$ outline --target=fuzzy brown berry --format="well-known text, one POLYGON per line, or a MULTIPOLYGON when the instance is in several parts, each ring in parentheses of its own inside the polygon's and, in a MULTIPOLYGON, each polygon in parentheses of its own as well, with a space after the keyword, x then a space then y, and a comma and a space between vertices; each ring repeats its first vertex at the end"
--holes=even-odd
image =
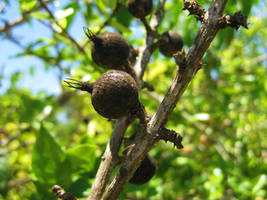
POLYGON ((109 32, 97 35, 91 32, 88 28, 84 27, 84 31, 87 36, 93 43, 91 47, 91 53, 93 61, 98 65, 104 68, 111 69, 118 69, 122 70, 123 66, 127 64, 130 53, 130 47, 128 43, 124 37, 117 33, 109 32))
POLYGON ((137 185, 141 185, 146 183, 147 182, 154 176, 156 169, 155 165, 152 160, 149 156, 146 156, 140 165, 137 169, 132 177, 129 181, 129 183, 137 185))
POLYGON ((138 90, 135 80, 127 73, 122 71, 116 70, 112 70, 103 74, 98 78, 96 82, 90 83, 86 82, 82 82, 71 79, 65 80, 69 87, 70 87, 86 91, 92 94, 92 104, 95 110, 101 115, 109 119, 117 119, 139 109, 138 90))
POLYGON ((166 36, 168 38, 168 42, 161 45, 159 47, 160 52, 167 57, 172 57, 176 52, 181 50, 183 46, 183 42, 182 38, 177 32, 170 30, 168 31, 163 33, 163 36, 166 36))
POLYGON ((127 0, 127 4, 126 4, 129 11, 134 17, 141 19, 148 15, 152 10, 153 6, 153 1, 151 0, 127 0))

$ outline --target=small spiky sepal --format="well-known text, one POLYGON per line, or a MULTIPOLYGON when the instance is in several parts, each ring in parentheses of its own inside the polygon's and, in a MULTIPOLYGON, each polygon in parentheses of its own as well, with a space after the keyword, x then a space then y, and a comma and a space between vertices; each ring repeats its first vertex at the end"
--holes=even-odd
POLYGON ((88 27, 83 27, 84 32, 89 39, 94 42, 96 41, 97 37, 88 27))
POLYGON ((93 87, 93 83, 79 81, 74 79, 69 78, 65 78, 67 79, 63 80, 67 85, 65 86, 72 88, 78 89, 84 91, 88 91, 86 92, 92 93, 93 87))

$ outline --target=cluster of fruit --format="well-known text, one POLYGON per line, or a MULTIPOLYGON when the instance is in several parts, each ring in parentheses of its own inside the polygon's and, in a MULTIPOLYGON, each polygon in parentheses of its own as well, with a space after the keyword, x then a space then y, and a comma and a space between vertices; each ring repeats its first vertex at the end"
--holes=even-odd
MULTIPOLYGON (((135 79, 130 72, 130 56, 131 48, 130 46, 124 37, 117 33, 109 32, 96 35, 87 28, 85 28, 85 33, 92 43, 91 50, 91 55, 94 62, 101 67, 111 70, 103 74, 93 83, 83 82, 72 79, 65 80, 69 87, 78 89, 89 92, 92 96, 92 104, 95 110, 101 115, 109 119, 117 119, 130 114, 134 114, 140 107, 140 103, 138 97, 138 87, 135 79)), ((183 42, 181 36, 174 31, 168 31, 162 34, 169 40, 159 46, 159 51, 164 55, 171 58, 176 52, 182 50, 183 42)), ((155 165, 147 155, 129 182, 133 184, 143 184, 151 179, 155 172, 155 165)), ((136 18, 143 19, 152 11, 153 5, 152 0, 127 0, 127 7, 130 13, 136 18)))

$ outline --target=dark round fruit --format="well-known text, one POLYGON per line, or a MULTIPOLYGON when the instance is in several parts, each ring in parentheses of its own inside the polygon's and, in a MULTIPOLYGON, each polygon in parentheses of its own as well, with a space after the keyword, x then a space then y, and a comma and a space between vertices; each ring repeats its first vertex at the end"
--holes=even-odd
POLYGON ((183 41, 181 36, 177 33, 174 31, 170 30, 166 32, 162 35, 168 37, 168 42, 161 45, 159 47, 160 52, 167 57, 172 57, 176 52, 181 50, 183 46, 183 41))
POLYGON ((98 113, 103 116, 110 119, 116 119, 128 114, 134 109, 138 106, 139 102, 138 97, 138 91, 136 83, 134 79, 127 73, 122 71, 116 70, 111 70, 101 75, 98 79, 94 84, 92 92, 92 102, 93 106, 98 113))
POLYGON ((127 7, 129 11, 134 17, 139 18, 143 18, 149 14, 152 10, 153 6, 153 1, 151 0, 127 0, 127 7))
POLYGON ((113 69, 122 69, 122 67, 127 61, 129 57, 130 51, 130 47, 128 43, 124 37, 117 33, 109 32, 102 34, 96 35, 93 33, 87 28, 85 28, 85 32, 88 37, 93 43, 91 47, 91 53, 93 61, 98 65, 104 68, 113 69))
POLYGON ((137 169, 132 177, 129 181, 129 183, 137 185, 141 185, 146 183, 147 182, 154 176, 156 168, 154 163, 152 162, 151 158, 148 157, 150 156, 146 156, 139 167, 137 169))

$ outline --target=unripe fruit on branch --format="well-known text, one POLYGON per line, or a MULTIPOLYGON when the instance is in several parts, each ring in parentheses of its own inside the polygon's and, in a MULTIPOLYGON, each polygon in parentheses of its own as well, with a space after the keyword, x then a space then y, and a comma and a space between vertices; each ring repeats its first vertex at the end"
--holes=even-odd
POLYGON ((88 28, 84 27, 84 31, 87 36, 93 43, 91 47, 91 53, 93 61, 98 65, 104 68, 111 69, 117 69, 122 70, 124 66, 128 63, 128 60, 130 52, 130 47, 128 43, 124 37, 117 33, 109 32, 97 35, 96 35, 92 32, 88 28))
POLYGON ((101 115, 109 119, 117 119, 133 112, 137 112, 140 107, 140 103, 138 99, 138 91, 136 83, 134 79, 127 73, 122 71, 116 70, 111 70, 101 75, 95 82, 91 83, 78 81, 73 79, 68 79, 63 81, 70 87, 86 91, 92 94, 92 104, 95 110, 101 115))
POLYGON ((129 181, 129 183, 137 185, 141 185, 146 183, 147 182, 154 176, 156 169, 155 165, 152 160, 149 156, 146 156, 137 169, 132 177, 129 181))
POLYGON ((177 32, 170 30, 168 31, 163 33, 163 36, 166 36, 168 38, 168 42, 163 44, 159 46, 159 51, 164 55, 167 57, 172 57, 176 52, 181 50, 183 46, 183 42, 182 38, 177 32))
POLYGON ((153 5, 153 1, 151 0, 127 0, 127 7, 130 13, 135 17, 140 19, 144 18, 152 11, 153 5))

